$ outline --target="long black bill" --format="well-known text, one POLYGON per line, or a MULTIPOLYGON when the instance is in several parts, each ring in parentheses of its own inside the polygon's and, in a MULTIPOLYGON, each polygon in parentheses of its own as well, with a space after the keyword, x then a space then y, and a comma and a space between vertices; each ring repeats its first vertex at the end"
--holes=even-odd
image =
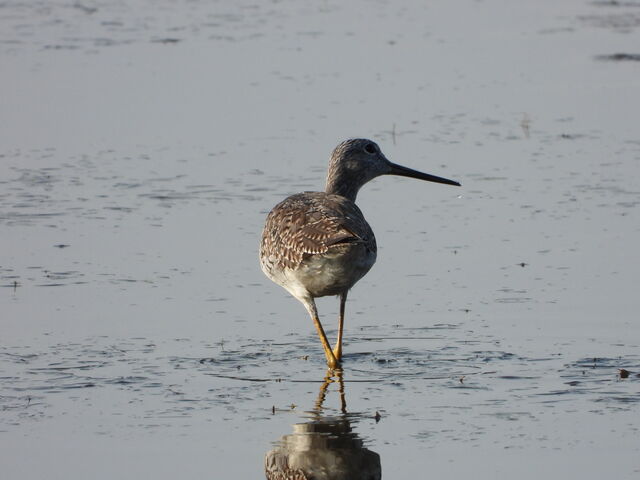
POLYGON ((389 162, 391 170, 387 174, 414 178, 432 182, 445 184, 457 186, 462 186, 459 182, 436 176, 428 174, 415 170, 396 164, 389 162))

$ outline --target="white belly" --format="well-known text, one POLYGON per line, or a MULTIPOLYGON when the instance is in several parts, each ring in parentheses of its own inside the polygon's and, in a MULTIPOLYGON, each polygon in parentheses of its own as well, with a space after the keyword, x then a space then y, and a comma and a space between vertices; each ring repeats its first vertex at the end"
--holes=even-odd
POLYGON ((376 253, 368 249, 362 244, 345 244, 326 253, 313 255, 304 260, 297 268, 293 269, 286 268, 282 269, 263 270, 269 278, 283 287, 298 299, 308 297, 319 297, 339 294, 347 291, 371 269, 376 259, 376 253))

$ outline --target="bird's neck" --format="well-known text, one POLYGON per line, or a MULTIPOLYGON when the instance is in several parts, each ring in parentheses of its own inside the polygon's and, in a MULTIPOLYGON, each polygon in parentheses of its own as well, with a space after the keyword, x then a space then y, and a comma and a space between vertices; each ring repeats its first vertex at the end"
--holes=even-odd
POLYGON ((361 178, 353 172, 348 170, 341 165, 330 165, 326 183, 325 192, 329 194, 333 194, 340 195, 354 202, 355 202, 358 192, 361 187, 367 181, 363 178, 361 178))
POLYGON ((333 183, 327 182, 325 190, 326 194, 333 194, 342 196, 350 200, 355 203, 359 187, 360 186, 346 183, 333 183))

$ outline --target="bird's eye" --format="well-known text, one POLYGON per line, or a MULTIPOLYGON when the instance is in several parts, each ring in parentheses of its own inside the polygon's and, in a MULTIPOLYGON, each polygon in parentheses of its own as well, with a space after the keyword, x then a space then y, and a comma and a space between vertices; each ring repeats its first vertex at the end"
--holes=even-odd
POLYGON ((366 153, 370 154, 374 154, 378 151, 373 143, 369 143, 365 145, 364 149, 366 153))

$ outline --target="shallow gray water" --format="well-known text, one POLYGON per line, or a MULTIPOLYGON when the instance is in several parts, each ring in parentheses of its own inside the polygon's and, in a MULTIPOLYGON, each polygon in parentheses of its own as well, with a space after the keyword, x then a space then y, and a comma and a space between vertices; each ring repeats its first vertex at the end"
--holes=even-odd
MULTIPOLYGON (((640 383, 638 271, 640 147, 638 131, 640 4, 635 2, 407 2, 323 2, 319 4, 215 2, 107 2, 5 2, 0 4, 2 79, 0 146, 0 460, 5 478, 264 478, 264 455, 298 439, 301 431, 325 420, 349 428, 348 439, 379 455, 383 478, 629 478, 638 477, 640 383), (364 187, 357 200, 379 239, 378 264, 351 292, 347 306, 344 381, 327 383, 321 347, 303 307, 261 275, 256 250, 266 212, 287 194, 323 187, 327 157, 336 143, 352 135, 375 138, 391 161, 463 182, 461 189, 396 178, 380 178, 364 187)), ((335 335, 338 301, 321 298, 318 307, 331 338, 335 335)))

